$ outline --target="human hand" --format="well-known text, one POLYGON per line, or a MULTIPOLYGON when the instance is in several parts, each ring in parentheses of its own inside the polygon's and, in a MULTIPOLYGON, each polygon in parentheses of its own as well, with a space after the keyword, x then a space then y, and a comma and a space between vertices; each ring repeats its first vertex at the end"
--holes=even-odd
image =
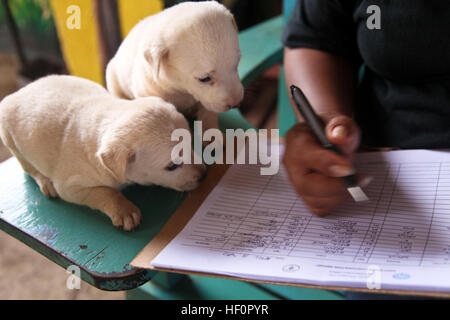
MULTIPOLYGON (((300 195, 311 212, 320 216, 324 216, 349 197, 346 187, 340 178, 354 173, 353 160, 355 151, 358 147, 360 142, 360 129, 352 119, 346 116, 321 116, 326 124, 325 131, 328 139, 341 150, 342 156, 322 147, 306 124, 302 123, 295 125, 288 133, 286 139, 286 149, 283 161, 288 173, 289 178, 296 191, 300 195)), ((357 176, 361 186, 367 185, 370 181, 368 177, 357 176)))

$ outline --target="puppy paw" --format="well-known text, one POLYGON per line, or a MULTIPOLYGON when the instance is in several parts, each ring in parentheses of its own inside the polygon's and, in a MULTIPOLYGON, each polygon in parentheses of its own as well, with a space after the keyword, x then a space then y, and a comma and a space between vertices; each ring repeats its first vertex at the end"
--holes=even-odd
POLYGON ((54 198, 58 197, 58 194, 51 180, 44 176, 40 174, 39 174, 34 177, 41 191, 45 196, 50 198, 54 198))
POLYGON ((130 204, 123 208, 115 215, 111 219, 114 226, 118 228, 126 231, 130 231, 134 229, 140 225, 142 217, 140 210, 135 206, 130 204))

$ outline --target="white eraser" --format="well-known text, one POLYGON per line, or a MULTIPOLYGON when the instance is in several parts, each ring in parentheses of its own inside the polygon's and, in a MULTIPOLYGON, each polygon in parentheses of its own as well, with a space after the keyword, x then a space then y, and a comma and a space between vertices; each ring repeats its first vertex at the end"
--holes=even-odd
POLYGON ((353 187, 347 188, 348 192, 350 193, 353 198, 355 202, 359 202, 368 201, 369 199, 362 189, 358 186, 357 187, 353 187))

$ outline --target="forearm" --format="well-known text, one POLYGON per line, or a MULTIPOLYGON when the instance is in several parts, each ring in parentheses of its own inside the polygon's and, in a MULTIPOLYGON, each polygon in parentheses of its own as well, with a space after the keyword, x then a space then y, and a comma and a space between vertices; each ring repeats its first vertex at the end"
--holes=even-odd
POLYGON ((318 114, 328 119, 335 115, 345 115, 350 116, 353 114, 355 90, 356 79, 354 66, 349 62, 343 59, 328 53, 319 50, 303 48, 297 49, 292 49, 286 48, 284 53, 285 75, 287 86, 294 84, 300 87, 318 114))

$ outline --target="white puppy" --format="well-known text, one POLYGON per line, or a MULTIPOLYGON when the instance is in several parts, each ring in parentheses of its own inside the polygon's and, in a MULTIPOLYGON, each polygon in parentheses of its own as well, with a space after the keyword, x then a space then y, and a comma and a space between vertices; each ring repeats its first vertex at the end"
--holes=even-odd
POLYGON ((188 129, 188 123, 175 107, 159 98, 145 98, 133 100, 123 100, 113 97, 101 86, 91 81, 69 76, 51 76, 38 80, 6 98, 0 103, 0 137, 25 170, 33 177, 44 194, 51 197, 58 196, 67 201, 88 206, 106 213, 111 218, 113 225, 130 231, 140 223, 141 215, 140 210, 124 197, 119 190, 124 185, 134 183, 145 185, 156 184, 182 191, 196 188, 205 175, 206 169, 204 165, 192 165, 184 164, 177 166, 171 162, 171 152, 177 142, 171 142, 171 132, 178 127, 188 129))
POLYGON ((198 120, 203 120, 205 128, 217 127, 217 113, 226 111, 240 104, 243 98, 243 87, 238 74, 238 66, 240 58, 240 50, 236 24, 232 15, 224 6, 214 1, 186 2, 176 5, 157 14, 146 18, 136 25, 122 43, 117 53, 107 66, 106 77, 108 90, 118 97, 132 99, 140 97, 157 96, 175 105, 179 111, 186 115, 197 115, 198 120))

